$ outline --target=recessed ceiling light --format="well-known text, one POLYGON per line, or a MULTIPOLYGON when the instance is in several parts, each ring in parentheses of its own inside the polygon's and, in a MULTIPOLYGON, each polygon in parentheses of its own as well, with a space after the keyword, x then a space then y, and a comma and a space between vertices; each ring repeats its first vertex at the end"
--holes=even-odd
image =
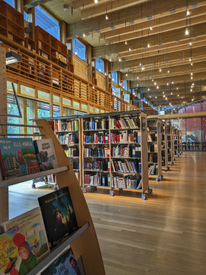
POLYGON ((127 45, 127 41, 125 41, 125 45, 127 45))
POLYGON ((160 72, 163 70, 160 68, 159 71, 160 72))
POLYGON ((178 90, 180 88, 177 87, 176 89, 178 90))
POLYGON ((94 0, 94 3, 97 4, 98 2, 98 0, 94 0))
POLYGON ((150 32, 152 29, 152 27, 150 27, 150 32))
POLYGON ((150 44, 148 42, 147 47, 148 48, 150 48, 150 44))

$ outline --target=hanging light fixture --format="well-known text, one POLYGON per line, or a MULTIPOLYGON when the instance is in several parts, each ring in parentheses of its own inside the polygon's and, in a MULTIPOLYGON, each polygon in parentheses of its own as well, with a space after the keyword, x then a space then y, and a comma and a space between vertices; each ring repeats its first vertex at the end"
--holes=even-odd
POLYGON ((106 21, 107 20, 109 19, 109 18, 107 14, 105 16, 106 21))
POLYGON ((94 3, 97 4, 98 2, 98 0, 94 0, 94 3))
POLYGON ((190 15, 190 11, 188 9, 186 12, 186 16, 189 16, 190 15))
POLYGON ((189 36, 187 35, 189 35, 189 31, 187 27, 186 27, 185 31, 185 35, 189 36))
POLYGON ((162 72, 162 69, 160 67, 159 72, 162 72))
POLYGON ((125 45, 127 45, 127 41, 125 41, 125 45))
POLYGON ((150 48, 150 44, 148 42, 147 47, 148 48, 150 48))

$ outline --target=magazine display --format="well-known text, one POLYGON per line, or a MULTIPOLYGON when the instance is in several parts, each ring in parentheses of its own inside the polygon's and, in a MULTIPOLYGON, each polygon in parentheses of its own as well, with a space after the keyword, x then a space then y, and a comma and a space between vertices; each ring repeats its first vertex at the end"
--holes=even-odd
POLYGON ((21 275, 26 275, 30 271, 36 266, 37 266, 42 256, 44 256, 49 250, 46 234, 42 220, 40 211, 39 207, 32 210, 16 218, 2 224, 3 227, 6 232, 0 235, 0 244, 1 242, 0 251, 0 275, 6 274, 21 275))
POLYGON ((40 207, 42 212, 42 215, 44 222, 50 247, 52 248, 56 245, 67 236, 76 230, 78 227, 74 210, 68 187, 66 187, 61 189, 54 192, 48 194, 42 197, 38 198, 40 207))
POLYGON ((53 141, 52 139, 43 139, 41 140, 36 140, 34 141, 34 145, 36 152, 40 168, 41 171, 50 170, 50 169, 59 168, 58 163, 56 155, 54 146, 53 141))
POLYGON ((47 268, 40 273, 42 275, 81 275, 77 262, 74 256, 71 248, 69 248, 58 256, 55 260, 52 261, 47 268))
POLYGON ((27 175, 39 172, 39 165, 37 159, 36 153, 34 148, 32 139, 30 138, 0 138, 0 146, 1 154, 3 162, 3 167, 1 167, 5 172, 7 179, 15 177, 18 177, 27 175))

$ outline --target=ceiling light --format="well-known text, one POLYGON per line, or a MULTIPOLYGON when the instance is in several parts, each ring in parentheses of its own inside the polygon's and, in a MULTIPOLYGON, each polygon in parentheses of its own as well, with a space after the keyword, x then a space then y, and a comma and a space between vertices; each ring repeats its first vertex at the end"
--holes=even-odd
POLYGON ((121 58, 119 58, 119 62, 121 62, 121 58))
POLYGON ((165 93, 163 92, 162 92, 163 94, 165 93))
POLYGON ((154 97, 157 99, 157 96, 154 97))
POLYGON ((189 42, 189 45, 192 46, 192 42, 189 42))
POLYGON ((109 60, 110 61, 112 61, 111 57, 109 60))
POLYGON ((142 66, 140 62, 139 64, 140 68, 142 66))
POLYGON ((107 73, 105 71, 105 76, 107 76, 107 73))
POLYGON ((155 87, 157 85, 155 81, 154 83, 155 87))
POLYGON ((193 75, 192 71, 191 73, 191 77, 193 75))
POLYGON ((194 83, 191 84, 194 86, 194 83))
POLYGON ((179 97, 179 94, 176 96, 179 97))
POLYGON ((84 38, 86 36, 84 32, 83 35, 84 38))
POLYGON ((98 2, 98 0, 94 0, 94 3, 97 4, 98 2))
POLYGON ((192 89, 190 89, 190 92, 192 92, 192 89))
POLYGON ((185 30, 185 35, 189 36, 187 35, 189 35, 189 31, 187 27, 185 30))
POLYGON ((172 95, 173 95, 172 91, 171 94, 172 95))
POLYGON ((147 47, 150 48, 150 44, 148 43, 147 47))
POLYGON ((171 83, 174 84, 174 82, 171 83))
POLYGON ((145 67, 142 66, 142 70, 145 70, 145 67))
POLYGON ((150 91, 150 88, 148 88, 148 91, 150 91))
POLYGON ((152 81, 153 82, 154 82, 153 78, 152 81))
POLYGON ((167 83, 167 86, 169 86, 169 83, 167 83))
POLYGON ((159 89, 159 86, 155 87, 158 89, 159 89))
POLYGON ((107 14, 106 13, 105 19, 108 20, 109 19, 107 14))
POLYGON ((125 41, 125 45, 127 45, 127 41, 125 41))
POLYGON ((191 62, 191 58, 189 58, 190 63, 191 62))
POLYGON ((75 51, 75 55, 77 55, 77 51, 75 51))
POLYGON ((140 84, 137 84, 137 88, 139 85, 140 84))
POLYGON ((170 73, 169 69, 167 72, 170 73))
POLYGON ((128 76, 128 74, 125 75, 128 76))
POLYGON ((159 72, 161 72, 162 71, 160 67, 159 72))
POLYGON ((150 27, 150 32, 152 29, 152 27, 150 27))
POLYGON ((139 77, 136 78, 139 79, 139 77))
POLYGON ((191 66, 193 66, 193 63, 191 63, 191 66))
POLYGON ((93 85, 93 90, 95 88, 93 85))
POLYGON ((191 77, 191 81, 193 79, 192 75, 191 77))
POLYGON ((190 11, 188 10, 187 9, 186 16, 189 16, 190 15, 190 11))
POLYGON ((165 97, 165 95, 162 96, 165 97))
POLYGON ((178 90, 180 88, 177 87, 176 89, 178 90))
POLYGON ((63 5, 63 10, 66 11, 68 11, 68 5, 66 4, 63 5))
POLYGON ((128 51, 131 52, 132 50, 130 47, 128 51))

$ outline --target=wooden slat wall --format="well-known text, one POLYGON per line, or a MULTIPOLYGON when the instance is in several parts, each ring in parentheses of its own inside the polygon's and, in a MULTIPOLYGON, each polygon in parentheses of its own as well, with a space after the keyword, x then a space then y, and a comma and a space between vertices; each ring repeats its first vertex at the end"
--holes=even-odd
POLYGON ((87 80, 87 73, 86 71, 87 65, 80 61, 77 57, 73 56, 74 73, 75 74, 84 79, 87 80))
POLYGON ((96 72, 97 86, 101 88, 101 89, 105 89, 104 84, 105 79, 104 75, 100 73, 97 71, 96 72))

